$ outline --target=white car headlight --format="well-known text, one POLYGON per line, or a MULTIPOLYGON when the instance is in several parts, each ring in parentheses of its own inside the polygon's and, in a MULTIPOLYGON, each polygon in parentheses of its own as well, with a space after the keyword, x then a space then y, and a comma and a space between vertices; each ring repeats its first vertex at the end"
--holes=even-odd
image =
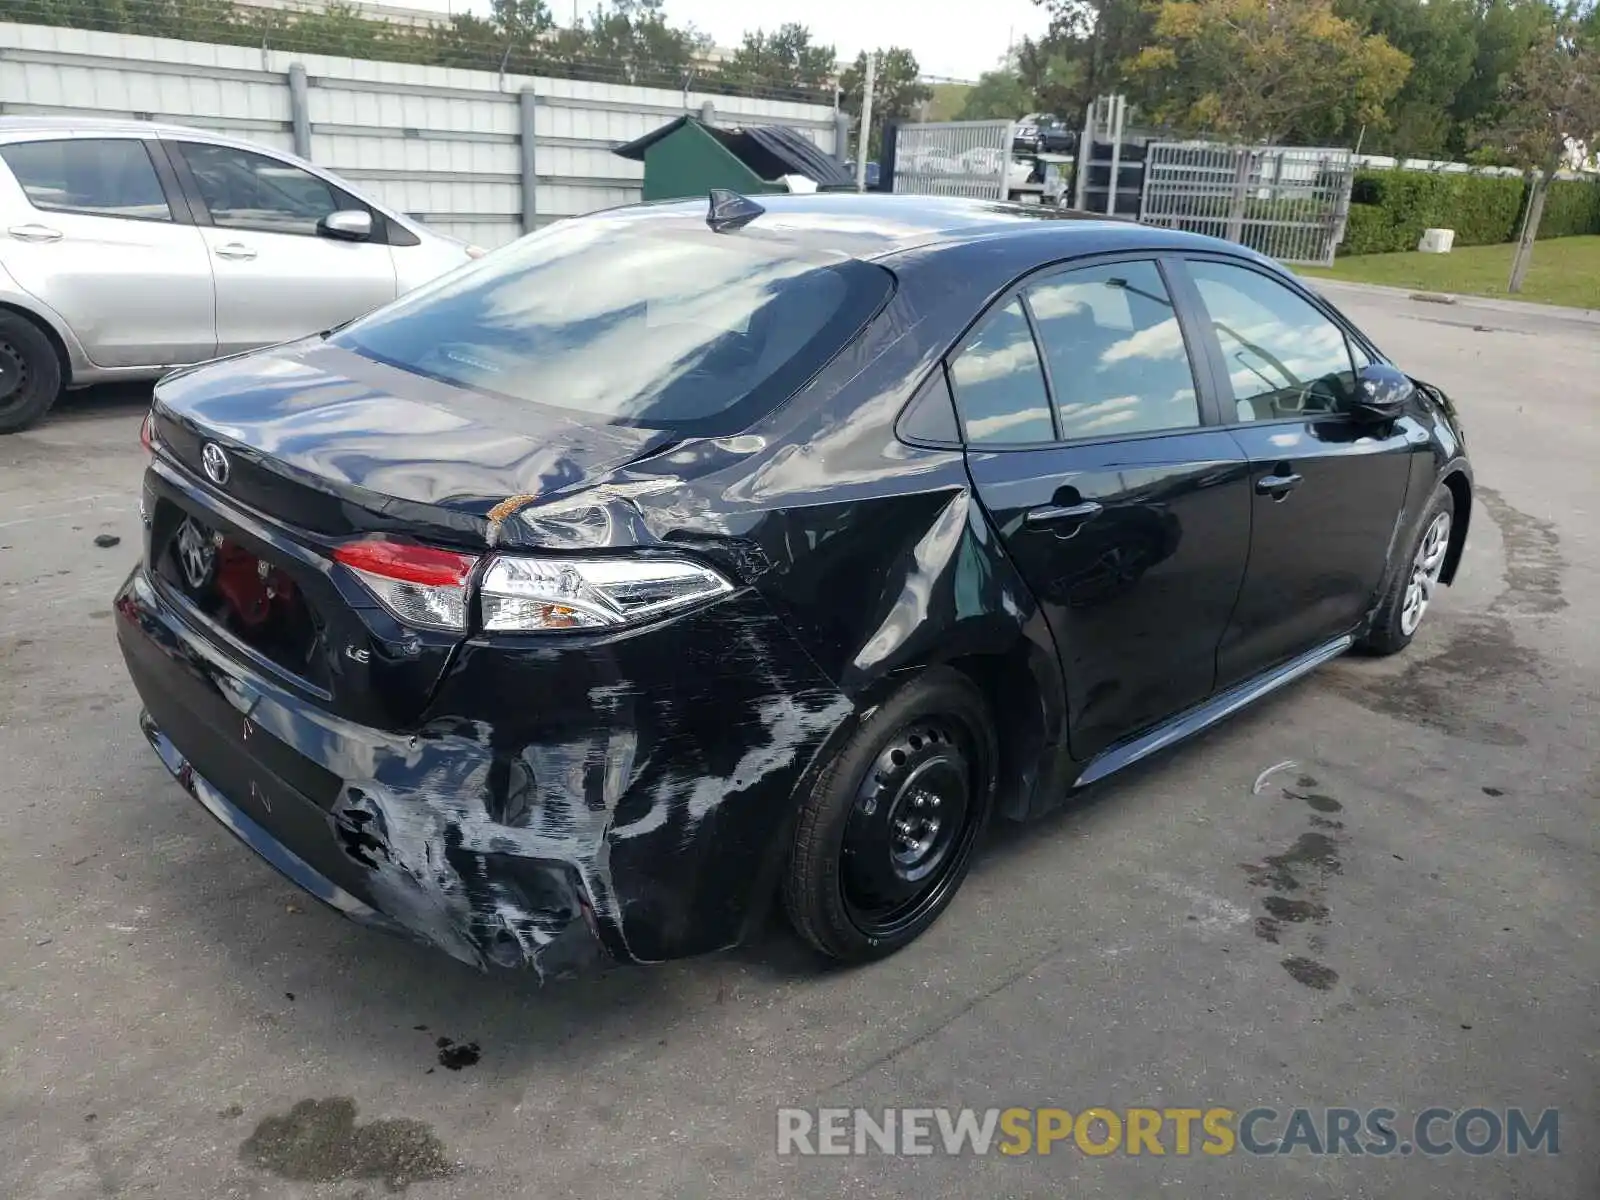
POLYGON ((492 559, 480 582, 483 628, 490 632, 525 632, 592 629, 622 626, 687 607, 733 590, 732 584, 715 570, 686 560, 670 558, 594 558, 548 559, 503 555, 492 559))

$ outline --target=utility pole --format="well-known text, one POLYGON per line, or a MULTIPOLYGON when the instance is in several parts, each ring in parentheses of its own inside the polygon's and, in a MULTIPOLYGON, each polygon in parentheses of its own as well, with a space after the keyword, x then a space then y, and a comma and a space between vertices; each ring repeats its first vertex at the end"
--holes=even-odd
POLYGON ((863 84, 863 93, 858 137, 856 173, 856 190, 864 193, 866 186, 866 166, 869 146, 871 122, 871 112, 875 81, 875 52, 869 51, 866 56, 866 66, 863 84))

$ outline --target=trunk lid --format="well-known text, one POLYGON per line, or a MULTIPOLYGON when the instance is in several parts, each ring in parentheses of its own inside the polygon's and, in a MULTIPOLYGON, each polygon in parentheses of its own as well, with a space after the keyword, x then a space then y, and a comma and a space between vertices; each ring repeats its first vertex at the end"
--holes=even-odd
POLYGON ((172 457, 237 503, 309 534, 336 538, 396 530, 470 549, 485 543, 491 510, 511 497, 542 496, 581 489, 677 440, 671 432, 586 422, 574 414, 464 390, 325 344, 320 337, 177 373, 157 386, 154 431, 172 457), (228 457, 228 479, 220 485, 206 475, 202 455, 206 442, 215 442, 228 457))
POLYGON ((377 533, 481 556, 488 548, 491 511, 511 497, 534 497, 582 489, 676 440, 671 433, 597 424, 521 402, 477 395, 310 340, 171 375, 156 388, 152 429, 162 453, 148 480, 150 571, 212 641, 333 712, 376 728, 405 729, 421 714, 464 634, 412 627, 395 619, 353 573, 331 559, 338 544, 377 533))

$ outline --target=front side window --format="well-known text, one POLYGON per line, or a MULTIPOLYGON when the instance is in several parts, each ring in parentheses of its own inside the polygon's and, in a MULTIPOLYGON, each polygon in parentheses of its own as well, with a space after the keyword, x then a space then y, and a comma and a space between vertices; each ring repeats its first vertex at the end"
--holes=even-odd
POLYGON ((296 234, 315 234, 319 220, 351 204, 337 189, 315 175, 270 156, 224 146, 196 143, 178 144, 213 223, 219 227, 296 234))
POLYGON ((1062 438, 1100 437, 1193 427, 1201 423, 1194 380, 1181 328, 1160 272, 1152 261, 1131 261, 1077 269, 1049 278, 1025 290, 1048 362, 1062 438))
POLYGON ((743 430, 754 416, 788 398, 850 341, 893 291, 893 276, 880 267, 839 255, 807 256, 761 240, 703 230, 650 231, 637 220, 595 218, 559 223, 417 291, 342 330, 329 341, 391 366, 518 404, 574 411, 591 420, 713 436, 743 430))
POLYGON ((43 211, 75 212, 101 216, 171 221, 173 216, 144 142, 129 138, 125 139, 73 139, 21 142, 0 147, 0 155, 17 179, 32 206, 43 211))
POLYGON ((968 443, 974 445, 1048 443, 1055 438, 1041 362, 1021 300, 1014 299, 991 314, 957 357, 950 364, 950 375, 968 443))
POLYGON ((1192 261, 1187 264, 1218 338, 1232 389, 1235 420, 1246 422, 1331 414, 1344 411, 1354 394, 1354 365, 1344 332, 1317 308, 1285 286, 1251 269, 1210 261, 1192 261))

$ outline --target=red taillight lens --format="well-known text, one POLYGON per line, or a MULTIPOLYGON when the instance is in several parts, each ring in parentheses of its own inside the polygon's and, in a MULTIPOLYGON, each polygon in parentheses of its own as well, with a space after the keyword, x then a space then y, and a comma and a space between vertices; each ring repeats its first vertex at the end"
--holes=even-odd
POLYGON ((406 582, 429 586, 449 586, 462 584, 476 564, 476 557, 436 548, 384 540, 367 540, 347 544, 335 550, 334 559, 359 570, 406 582))
POLYGON ((153 410, 147 412, 141 424, 139 437, 141 444, 147 453, 154 456, 157 444, 154 431, 154 419, 153 410))
POLYGON ((466 629, 466 582, 477 562, 476 557, 436 548, 378 539, 349 543, 334 550, 334 559, 354 571, 365 585, 392 614, 410 624, 457 631, 466 629))

